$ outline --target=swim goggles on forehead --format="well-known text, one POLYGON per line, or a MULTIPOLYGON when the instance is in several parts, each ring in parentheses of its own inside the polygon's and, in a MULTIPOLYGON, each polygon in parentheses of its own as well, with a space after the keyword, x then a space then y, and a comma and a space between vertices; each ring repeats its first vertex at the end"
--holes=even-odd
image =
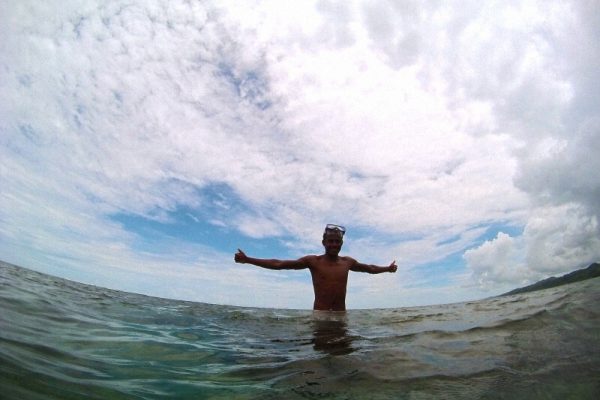
POLYGON ((342 237, 344 235, 346 231, 345 227, 333 224, 327 224, 325 228, 325 231, 336 231, 340 233, 341 233, 342 237))

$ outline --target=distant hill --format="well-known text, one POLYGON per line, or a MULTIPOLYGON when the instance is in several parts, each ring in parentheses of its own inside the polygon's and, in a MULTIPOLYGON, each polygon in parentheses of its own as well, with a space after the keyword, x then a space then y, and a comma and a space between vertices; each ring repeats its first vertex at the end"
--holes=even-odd
POLYGON ((562 285, 576 282, 600 276, 600 263, 594 263, 586 268, 574 271, 560 277, 551 277, 540 281, 531 285, 513 290, 503 294, 501 296, 517 294, 535 291, 554 287, 562 285))

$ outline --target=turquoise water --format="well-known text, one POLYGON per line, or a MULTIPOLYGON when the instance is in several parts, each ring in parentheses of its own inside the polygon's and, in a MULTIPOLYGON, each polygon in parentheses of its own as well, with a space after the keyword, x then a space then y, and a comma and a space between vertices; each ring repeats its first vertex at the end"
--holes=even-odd
POLYGON ((338 313, 233 307, 160 299, 75 283, 0 262, 0 399, 13 399, 365 399, 600 399, 600 278, 538 292, 466 303, 425 307, 353 311, 338 313))

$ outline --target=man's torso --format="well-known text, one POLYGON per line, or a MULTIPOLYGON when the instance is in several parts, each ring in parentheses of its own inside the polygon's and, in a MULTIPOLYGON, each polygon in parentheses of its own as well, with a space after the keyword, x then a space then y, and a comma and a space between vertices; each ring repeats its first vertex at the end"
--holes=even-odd
POLYGON ((349 270, 355 261, 348 257, 337 257, 333 259, 323 255, 321 256, 315 256, 310 258, 309 267, 311 273, 315 297, 314 310, 322 310, 341 311, 345 310, 345 304, 346 290, 349 270))

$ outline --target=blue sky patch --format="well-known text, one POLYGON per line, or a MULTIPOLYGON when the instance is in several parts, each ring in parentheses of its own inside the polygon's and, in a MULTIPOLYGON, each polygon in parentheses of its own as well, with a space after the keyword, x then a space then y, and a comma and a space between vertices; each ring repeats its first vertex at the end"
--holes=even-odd
POLYGON ((448 285, 456 274, 464 271, 466 267, 463 257, 462 258, 464 251, 457 251, 442 259, 411 268, 410 273, 418 282, 414 287, 442 287, 448 285))
POLYGON ((154 247, 152 243, 165 237, 184 242, 201 244, 225 252, 234 252, 239 247, 252 254, 269 252, 275 258, 287 253, 289 249, 283 245, 281 241, 292 240, 289 236, 254 239, 246 236, 236 229, 234 222, 236 215, 249 211, 247 207, 227 184, 214 183, 198 191, 198 195, 201 199, 198 206, 179 205, 173 210, 159 210, 167 217, 159 219, 136 214, 120 213, 112 215, 111 219, 121 224, 125 230, 132 232, 140 237, 140 245, 147 251, 152 251, 154 247))
POLYGON ((477 247, 487 241, 493 240, 497 237, 498 233, 502 232, 512 237, 519 236, 523 234, 524 226, 518 226, 514 225, 499 223, 490 224, 484 234, 479 237, 473 244, 471 247, 477 247))

